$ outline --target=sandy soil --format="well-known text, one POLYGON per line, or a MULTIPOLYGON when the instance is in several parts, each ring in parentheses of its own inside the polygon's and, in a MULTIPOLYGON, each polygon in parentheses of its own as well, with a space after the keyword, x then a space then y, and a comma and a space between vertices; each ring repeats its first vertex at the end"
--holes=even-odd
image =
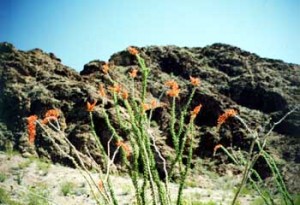
MULTIPOLYGON (((36 194, 45 196, 48 200, 49 204, 58 205, 92 205, 96 204, 91 194, 89 187, 84 178, 78 170, 58 165, 48 164, 37 159, 35 160, 21 157, 20 155, 9 156, 4 153, 0 153, 0 173, 5 176, 5 180, 0 183, 0 187, 6 189, 11 198, 28 205, 28 196, 32 195, 38 197, 36 194), (62 187, 67 184, 71 184, 70 189, 65 196, 62 191, 62 187)), ((225 205, 230 203, 233 197, 233 186, 235 185, 238 178, 232 176, 232 181, 225 180, 225 178, 219 178, 214 181, 205 176, 199 176, 196 180, 205 183, 205 188, 195 187, 187 187, 184 191, 184 197, 187 203, 185 204, 193 204, 190 202, 207 202, 212 201, 216 204, 221 204, 225 205)), ((111 178, 119 203, 123 205, 127 204, 129 205, 134 204, 134 190, 130 178, 126 176, 117 176, 113 175, 111 178)), ((240 200, 241 204, 247 205, 257 197, 244 194, 240 200)), ((175 184, 170 184, 170 192, 173 198, 175 199, 178 186, 175 184)), ((91 173, 92 177, 97 181, 99 181, 99 175, 96 173, 91 173)))

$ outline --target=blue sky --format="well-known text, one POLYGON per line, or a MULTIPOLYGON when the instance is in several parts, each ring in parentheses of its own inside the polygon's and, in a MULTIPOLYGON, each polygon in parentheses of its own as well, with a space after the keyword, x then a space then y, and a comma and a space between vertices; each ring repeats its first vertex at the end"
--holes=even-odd
POLYGON ((84 64, 94 59, 108 60, 113 53, 124 49, 130 45, 140 46, 155 45, 172 45, 196 47, 202 47, 217 42, 225 43, 237 46, 245 50, 256 53, 263 57, 281 59, 287 62, 300 64, 300 0, 186 0, 59 0, 0 0, 0 41, 12 42, 18 49, 27 50, 34 48, 40 48, 47 52, 52 52, 62 59, 63 63, 78 70, 82 69, 84 64))

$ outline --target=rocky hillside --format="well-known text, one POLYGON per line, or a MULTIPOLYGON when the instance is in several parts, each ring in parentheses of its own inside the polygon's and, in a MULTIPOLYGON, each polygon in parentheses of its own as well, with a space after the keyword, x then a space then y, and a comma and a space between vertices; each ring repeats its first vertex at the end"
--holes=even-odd
MULTIPOLYGON (((249 146, 249 135, 239 121, 233 119, 219 130, 216 128, 217 118, 225 109, 232 108, 236 109, 249 126, 262 137, 267 133, 274 123, 280 120, 285 114, 299 105, 300 101, 300 66, 277 60, 262 58, 254 54, 229 45, 219 44, 214 44, 203 48, 192 48, 171 46, 138 48, 151 70, 147 97, 149 101, 154 98, 158 99, 164 91, 164 82, 171 79, 175 79, 181 87, 180 98, 177 99, 177 110, 184 105, 192 88, 189 83, 189 76, 201 77, 201 86, 196 91, 191 107, 202 103, 203 107, 199 115, 196 119, 198 144, 194 155, 195 159, 199 157, 203 159, 216 160, 217 164, 231 163, 221 152, 213 158, 213 149, 216 144, 222 144, 226 147, 239 147, 246 150, 249 146)), ((98 102, 93 114, 96 131, 101 141, 105 146, 111 134, 100 111, 106 108, 114 120, 114 104, 110 96, 104 107, 102 104, 103 99, 98 93, 99 86, 102 82, 106 87, 112 86, 110 77, 131 90, 132 83, 128 76, 128 72, 137 67, 136 59, 126 51, 122 51, 113 55, 109 61, 111 67, 110 76, 104 74, 100 68, 105 63, 97 59, 86 64, 80 73, 62 64, 59 59, 52 53, 46 53, 39 49, 35 49, 28 51, 21 51, 8 43, 0 43, 0 145, 1 149, 12 146, 26 156, 35 155, 60 163, 72 165, 66 157, 62 156, 42 130, 37 130, 35 146, 29 145, 26 118, 34 114, 42 118, 47 110, 54 108, 60 110, 60 119, 61 129, 87 160, 90 154, 96 162, 102 164, 101 159, 96 151, 89 124, 89 114, 86 110, 86 103, 94 100, 98 102)), ((268 137, 268 151, 274 155, 280 164, 281 169, 291 191, 300 193, 299 181, 300 163, 300 108, 296 110, 277 126, 268 137)), ((172 154, 172 145, 168 128, 170 117, 170 99, 165 95, 160 99, 164 104, 153 111, 153 125, 164 155, 172 154)), ((63 139, 55 138, 56 143, 63 147, 64 151, 74 154, 68 145, 63 139)), ((264 162, 255 167, 266 179, 270 172, 265 169, 264 162)), ((126 139, 128 132, 124 132, 120 134, 126 139)), ((221 166, 217 166, 216 170, 220 171, 221 166)), ((118 127, 116 119, 113 124, 118 127)))

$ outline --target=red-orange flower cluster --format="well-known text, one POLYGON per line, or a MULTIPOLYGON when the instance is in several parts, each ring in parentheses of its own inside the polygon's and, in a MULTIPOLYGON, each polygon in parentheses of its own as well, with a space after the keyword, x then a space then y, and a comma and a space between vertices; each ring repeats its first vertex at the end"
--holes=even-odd
POLYGON ((145 111, 157 108, 159 105, 157 101, 158 100, 152 99, 150 103, 143 103, 142 106, 143 111, 145 111))
POLYGON ((42 124, 46 124, 50 121, 48 120, 54 119, 58 119, 58 118, 60 114, 59 110, 55 109, 51 109, 49 110, 48 110, 45 114, 44 118, 42 122, 42 124))
POLYGON ((95 106, 97 102, 97 100, 93 100, 95 101, 91 104, 90 102, 87 102, 87 110, 88 112, 92 112, 93 111, 95 106))
POLYGON ((131 69, 133 70, 129 73, 130 77, 135 78, 136 78, 138 70, 136 69, 131 69))
POLYGON ((102 97, 106 97, 106 94, 103 84, 100 84, 99 89, 99 95, 102 97))
POLYGON ((165 85, 172 89, 178 89, 179 87, 176 81, 172 80, 169 80, 165 82, 165 85))
POLYGON ((146 111, 151 109, 151 106, 150 105, 146 103, 142 103, 142 107, 143 111, 146 111))
POLYGON ((128 47, 127 49, 128 51, 131 55, 135 55, 139 54, 138 50, 137 49, 132 47, 128 47))
POLYGON ((171 89, 167 91, 167 95, 171 97, 178 97, 180 92, 180 89, 171 89))
POLYGON ((225 123, 228 118, 236 116, 238 114, 236 110, 232 109, 227 109, 223 114, 219 116, 217 121, 217 125, 220 126, 224 123, 225 123))
POLYGON ((191 119, 194 120, 200 111, 202 107, 202 104, 200 104, 194 108, 192 112, 191 110, 191 119))
POLYGON ((222 144, 218 144, 214 147, 213 152, 213 154, 215 154, 217 150, 221 148, 222 147, 224 146, 222 144))
POLYGON ((125 100, 127 100, 129 96, 128 91, 127 91, 123 89, 121 93, 122 98, 125 100))
POLYGON ((199 86, 201 82, 199 78, 197 78, 190 76, 190 81, 193 86, 199 86))
POLYGON ((152 99, 150 103, 152 109, 156 108, 158 105, 157 101, 154 99, 152 99))
POLYGON ((112 88, 110 85, 109 89, 113 92, 116 93, 120 93, 121 91, 121 86, 119 84, 115 84, 112 88))
POLYGON ((127 90, 123 88, 122 88, 120 84, 114 84, 114 86, 110 86, 109 89, 109 90, 115 94, 119 94, 122 98, 123 100, 127 100, 129 96, 129 94, 127 90))
POLYGON ((179 86, 178 86, 177 82, 174 81, 174 80, 170 80, 166 82, 165 81, 165 85, 169 87, 171 89, 167 91, 166 94, 171 97, 178 97, 180 92, 179 86))
POLYGON ((131 155, 131 150, 129 146, 125 143, 122 141, 120 140, 116 142, 116 146, 119 147, 121 147, 125 153, 127 158, 131 155))
POLYGON ((28 117, 27 120, 27 126, 28 134, 29 138, 28 138, 30 143, 33 144, 36 136, 36 122, 38 118, 36 115, 32 115, 28 117))
POLYGON ((104 189, 103 181, 101 180, 99 180, 98 185, 99 190, 101 191, 105 190, 104 189))

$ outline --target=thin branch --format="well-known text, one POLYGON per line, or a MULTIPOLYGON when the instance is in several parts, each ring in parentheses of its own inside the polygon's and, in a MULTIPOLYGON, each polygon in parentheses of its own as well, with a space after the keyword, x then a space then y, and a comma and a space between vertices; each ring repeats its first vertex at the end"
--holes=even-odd
POLYGON ((271 128, 265 136, 266 138, 269 134, 270 136, 270 134, 274 129, 274 128, 287 118, 289 115, 296 111, 299 107, 300 106, 297 106, 295 107, 284 115, 279 121, 275 122, 271 128))

